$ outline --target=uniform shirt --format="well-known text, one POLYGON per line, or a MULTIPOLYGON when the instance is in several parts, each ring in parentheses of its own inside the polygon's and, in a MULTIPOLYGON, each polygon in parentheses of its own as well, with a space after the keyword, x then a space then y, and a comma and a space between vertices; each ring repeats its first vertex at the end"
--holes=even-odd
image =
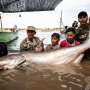
POLYGON ((76 30, 76 40, 80 42, 81 43, 82 43, 88 38, 89 34, 89 27, 78 27, 76 30))
POLYGON ((27 38, 24 39, 20 45, 20 49, 21 51, 24 50, 35 50, 36 47, 41 46, 41 42, 39 38, 38 37, 34 37, 33 40, 34 41, 31 41, 27 38))

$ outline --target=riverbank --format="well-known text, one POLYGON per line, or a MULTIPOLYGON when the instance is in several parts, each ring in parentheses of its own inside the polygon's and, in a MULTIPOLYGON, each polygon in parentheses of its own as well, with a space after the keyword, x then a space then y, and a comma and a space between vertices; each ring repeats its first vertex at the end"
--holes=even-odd
MULTIPOLYGON (((64 29, 62 28, 36 28, 36 32, 59 32, 64 29)), ((0 32, 12 32, 12 29, 14 28, 4 28, 1 30, 0 28, 0 32)), ((26 31, 27 28, 17 28, 17 30, 22 31, 26 31)))

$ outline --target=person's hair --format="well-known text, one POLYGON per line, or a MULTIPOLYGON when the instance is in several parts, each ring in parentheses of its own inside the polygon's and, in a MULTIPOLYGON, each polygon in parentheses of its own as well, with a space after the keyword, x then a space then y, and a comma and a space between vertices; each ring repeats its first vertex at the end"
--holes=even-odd
POLYGON ((53 37, 54 37, 54 36, 59 39, 60 39, 60 34, 58 33, 54 33, 50 36, 53 37))
POLYGON ((87 12, 85 11, 81 11, 80 13, 79 11, 78 18, 79 18, 83 16, 85 17, 88 16, 87 12))
POLYGON ((65 33, 67 34, 69 32, 73 32, 71 33, 76 34, 76 32, 74 28, 73 27, 69 27, 66 31, 65 33))
POLYGON ((66 30, 68 27, 68 26, 64 26, 66 30))

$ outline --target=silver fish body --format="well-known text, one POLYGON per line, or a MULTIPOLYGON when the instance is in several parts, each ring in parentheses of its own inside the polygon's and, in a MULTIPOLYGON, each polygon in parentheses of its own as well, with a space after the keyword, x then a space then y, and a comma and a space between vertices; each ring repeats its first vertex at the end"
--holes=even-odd
POLYGON ((0 66, 2 66, 6 67, 10 69, 14 68, 19 65, 25 62, 26 60, 26 62, 28 61, 32 63, 45 64, 63 64, 76 63, 80 63, 84 55, 84 53, 83 55, 84 51, 90 48, 90 36, 85 42, 85 43, 78 46, 67 48, 56 50, 57 51, 47 52, 37 53, 25 52, 18 54, 14 54, 10 55, 0 58, 0 66))

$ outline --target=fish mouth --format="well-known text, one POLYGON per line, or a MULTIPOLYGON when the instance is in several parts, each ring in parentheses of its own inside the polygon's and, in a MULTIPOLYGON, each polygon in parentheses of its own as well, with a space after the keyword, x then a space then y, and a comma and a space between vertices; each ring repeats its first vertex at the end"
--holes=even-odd
POLYGON ((8 63, 7 61, 1 64, 0 65, 0 70, 6 70, 16 68, 20 66, 24 63, 26 62, 26 60, 24 56, 17 56, 13 59, 15 60, 10 60, 8 63))

